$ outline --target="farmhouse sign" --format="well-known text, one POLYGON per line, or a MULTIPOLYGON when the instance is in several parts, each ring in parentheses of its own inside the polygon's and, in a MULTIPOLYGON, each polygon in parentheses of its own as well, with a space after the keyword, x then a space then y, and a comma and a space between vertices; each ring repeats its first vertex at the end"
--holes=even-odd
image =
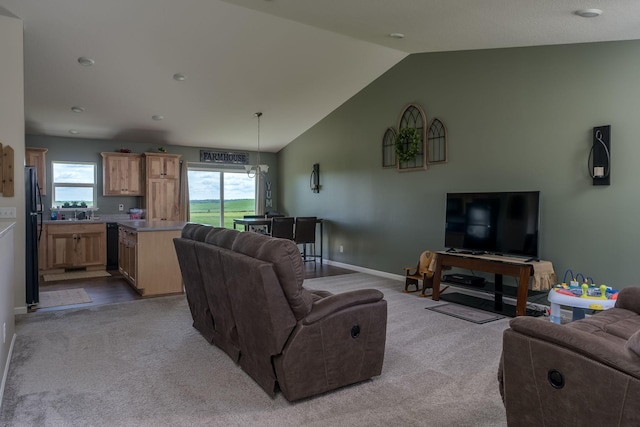
POLYGON ((249 164, 249 154, 246 152, 216 151, 212 151, 200 150, 200 162, 207 163, 224 164, 245 165, 249 164))

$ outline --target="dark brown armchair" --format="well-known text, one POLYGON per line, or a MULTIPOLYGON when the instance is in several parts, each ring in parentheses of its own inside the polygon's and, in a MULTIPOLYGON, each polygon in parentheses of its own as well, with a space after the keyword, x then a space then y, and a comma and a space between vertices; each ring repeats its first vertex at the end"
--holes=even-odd
POLYGON ((547 318, 520 316, 510 320, 510 328, 503 332, 503 351, 498 373, 499 389, 505 405, 507 422, 510 427, 551 426, 640 426, 640 420, 640 319, 640 287, 626 287, 619 292, 615 307, 577 321, 564 324, 551 323, 547 318))

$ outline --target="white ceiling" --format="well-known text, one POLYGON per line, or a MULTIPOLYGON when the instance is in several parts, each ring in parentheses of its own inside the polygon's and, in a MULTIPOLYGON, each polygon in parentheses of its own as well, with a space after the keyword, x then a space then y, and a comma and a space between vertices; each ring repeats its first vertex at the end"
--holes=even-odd
POLYGON ((257 120, 253 113, 262 111, 260 139, 262 151, 277 152, 410 53, 640 39, 640 1, 634 0, 183 0, 0 0, 0 7, 25 21, 25 107, 28 133, 71 137, 69 129, 78 130, 77 137, 248 150, 257 149, 257 120), (574 10, 596 7, 605 11, 599 18, 587 19, 576 16, 574 10), (82 67, 76 60, 83 55, 96 61, 92 67, 82 67), (187 79, 180 83, 171 77, 182 72, 187 79), (389 33, 404 33, 405 39, 388 38, 389 33), (85 107, 84 113, 71 112, 72 105, 85 107), (153 114, 166 117, 161 121, 152 120, 153 114))

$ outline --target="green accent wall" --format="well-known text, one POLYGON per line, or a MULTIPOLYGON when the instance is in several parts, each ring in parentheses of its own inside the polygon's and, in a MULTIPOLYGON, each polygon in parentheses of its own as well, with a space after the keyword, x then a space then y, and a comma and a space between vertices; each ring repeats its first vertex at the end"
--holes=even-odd
POLYGON ((315 215, 325 218, 325 256, 339 262, 401 275, 404 267, 415 265, 422 249, 444 250, 445 193, 450 192, 540 190, 541 198, 540 258, 552 261, 559 280, 569 268, 615 288, 636 285, 637 248, 640 235, 640 168, 636 167, 640 158, 640 41, 583 44, 421 54, 410 55, 279 152, 280 207, 291 215, 315 215), (431 166, 425 171, 401 173, 381 167, 382 138, 387 127, 396 127, 399 116, 408 103, 418 103, 425 111, 429 121, 436 116, 448 127, 449 162, 431 166), (611 125, 612 185, 594 187, 586 169, 594 126, 611 125), (311 193, 308 185, 313 163, 320 163, 320 194, 311 193))

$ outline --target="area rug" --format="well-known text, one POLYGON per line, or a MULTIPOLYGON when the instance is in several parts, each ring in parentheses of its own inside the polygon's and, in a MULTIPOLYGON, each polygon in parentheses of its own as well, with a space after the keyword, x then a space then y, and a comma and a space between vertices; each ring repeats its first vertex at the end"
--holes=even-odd
POLYGON ((46 282, 58 281, 78 279, 92 278, 105 277, 110 277, 111 274, 103 270, 98 270, 94 271, 85 271, 69 272, 53 274, 44 274, 42 279, 46 282))
POLYGON ((443 304, 435 307, 426 307, 427 310, 431 310, 439 313, 444 314, 475 323, 478 324, 483 324, 504 318, 504 316, 484 311, 474 309, 463 306, 452 304, 443 304))
POLYGON ((39 297, 40 301, 37 308, 44 308, 51 307, 72 305, 93 302, 83 287, 74 289, 40 292, 39 297))

